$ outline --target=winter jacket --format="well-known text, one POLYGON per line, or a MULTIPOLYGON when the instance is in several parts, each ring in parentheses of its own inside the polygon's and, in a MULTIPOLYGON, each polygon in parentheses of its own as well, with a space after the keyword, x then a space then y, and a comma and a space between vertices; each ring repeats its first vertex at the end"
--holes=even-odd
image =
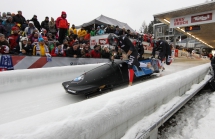
POLYGON ((9 39, 10 49, 14 49, 18 44, 17 41, 20 36, 17 34, 13 34, 9 36, 9 39))
POLYGON ((56 21, 56 24, 57 28, 68 29, 68 24, 67 19, 63 17, 63 14, 66 14, 66 12, 62 12, 62 13, 61 17, 58 17, 56 21))
POLYGON ((40 56, 45 56, 46 53, 49 53, 48 45, 47 47, 44 43, 44 45, 38 44, 34 46, 33 51, 33 55, 40 56))
POLYGON ((17 14, 17 16, 16 14, 13 18, 13 21, 22 25, 25 23, 26 23, 26 19, 24 17, 17 14))
POLYGON ((81 57, 81 52, 79 48, 77 50, 73 50, 73 47, 70 47, 67 51, 67 56, 72 57, 74 57, 74 55, 77 55, 77 59, 79 57, 81 57))
POLYGON ((95 36, 96 32, 97 31, 93 30, 90 32, 90 36, 95 36))
POLYGON ((77 30, 78 29, 74 28, 75 29, 71 28, 70 27, 69 32, 72 31, 73 31, 73 33, 77 35, 77 30))
POLYGON ((31 18, 33 19, 29 20, 34 22, 34 25, 40 32, 41 28, 39 21, 37 19, 31 18))
POLYGON ((27 36, 31 36, 31 35, 35 29, 36 30, 38 31, 36 32, 39 32, 38 29, 35 27, 32 28, 26 27, 24 31, 26 35, 27 36))
POLYGON ((7 31, 6 37, 9 37, 7 36, 11 35, 11 30, 13 26, 14 28, 15 24, 14 22, 10 22, 7 20, 2 23, 7 31))
POLYGON ((43 28, 47 30, 48 33, 49 31, 49 21, 42 21, 41 26, 41 28, 43 28))
POLYGON ((55 23, 54 18, 51 17, 51 21, 49 21, 49 32, 55 35, 57 32, 57 28, 55 23))
POLYGON ((97 35, 101 35, 104 34, 104 30, 103 29, 99 29, 97 33, 97 35))
POLYGON ((81 28, 78 32, 78 36, 81 37, 86 37, 84 36, 88 33, 84 30, 81 30, 81 28))
POLYGON ((87 33, 84 38, 84 40, 89 41, 90 39, 90 35, 91 34, 87 33))
POLYGON ((101 55, 99 51, 96 51, 95 49, 91 51, 91 57, 94 58, 101 58, 101 55))
POLYGON ((4 34, 6 36, 7 35, 7 31, 4 26, 0 24, 0 33, 4 34))

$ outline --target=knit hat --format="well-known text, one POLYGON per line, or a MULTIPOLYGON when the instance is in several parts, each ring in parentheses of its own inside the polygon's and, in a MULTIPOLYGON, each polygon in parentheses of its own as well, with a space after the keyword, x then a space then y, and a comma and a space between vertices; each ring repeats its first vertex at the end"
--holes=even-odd
POLYGON ((16 30, 20 30, 16 27, 12 27, 11 31, 12 29, 12 31, 16 30))
POLYGON ((34 22, 32 21, 30 21, 29 24, 33 24, 34 26, 34 22))
POLYGON ((43 38, 39 38, 38 41, 41 42, 45 40, 43 38))
POLYGON ((11 16, 11 13, 9 12, 7 12, 7 16, 11 16))
POLYGON ((80 42, 76 41, 73 43, 73 46, 76 45, 80 44, 78 43, 80 42))

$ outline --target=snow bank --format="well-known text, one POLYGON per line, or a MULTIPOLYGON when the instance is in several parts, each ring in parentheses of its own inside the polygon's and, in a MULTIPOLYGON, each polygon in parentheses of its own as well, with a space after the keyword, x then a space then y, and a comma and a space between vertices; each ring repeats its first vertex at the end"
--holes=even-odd
POLYGON ((66 66, 61 67, 43 68, 33 69, 13 70, 15 71, 0 72, 0 89, 1 87, 0 93, 10 91, 27 88, 29 88, 42 85, 54 83, 62 81, 70 80, 81 74, 85 72, 101 65, 103 64, 90 64, 88 65, 66 66))
POLYGON ((94 98, 67 106, 47 112, 31 117, 5 124, 0 125, 0 138, 2 139, 6 138, 9 139, 13 138, 18 139, 41 138, 52 139, 66 138, 75 139, 91 139, 102 138, 113 139, 122 137, 129 128, 144 117, 152 113, 158 109, 160 105, 165 104, 174 98, 182 95, 189 90, 192 84, 198 83, 203 80, 208 71, 210 64, 205 64, 200 66, 199 66, 162 77, 119 90, 94 98))

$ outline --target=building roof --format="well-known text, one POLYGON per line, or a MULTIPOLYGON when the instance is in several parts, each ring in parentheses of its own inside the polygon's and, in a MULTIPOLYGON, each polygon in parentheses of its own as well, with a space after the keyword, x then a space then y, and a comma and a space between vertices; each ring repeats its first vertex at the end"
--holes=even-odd
MULTIPOLYGON (((213 1, 211 2, 207 2, 200 4, 175 10, 162 13, 158 14, 155 14, 154 17, 155 18, 166 24, 170 24, 163 19, 170 21, 171 18, 179 17, 189 15, 196 14, 204 12, 211 11, 215 10, 215 2, 213 1)), ((194 36, 205 42, 209 45, 210 45, 215 48, 215 37, 214 39, 215 33, 215 23, 208 23, 206 24, 202 24, 200 25, 201 29, 200 31, 196 31, 190 32, 189 33, 194 36)), ((181 29, 184 29, 184 27, 181 27, 181 29)), ((176 28, 178 30, 182 32, 181 30, 176 28)))

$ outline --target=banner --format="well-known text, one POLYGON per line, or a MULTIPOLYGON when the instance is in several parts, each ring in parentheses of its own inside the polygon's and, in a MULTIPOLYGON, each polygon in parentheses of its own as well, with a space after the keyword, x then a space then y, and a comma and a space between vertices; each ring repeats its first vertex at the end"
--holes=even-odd
POLYGON ((109 59, 97 58, 79 58, 61 57, 52 57, 52 61, 47 61, 47 58, 45 57, 33 56, 17 56, 3 55, 1 56, 0 57, 0 66, 1 70, 5 70, 20 69, 26 69, 39 68, 54 67, 67 66, 71 66, 89 64, 106 63, 111 61, 109 59))
POLYGON ((0 71, 11 70, 13 70, 14 69, 12 59, 10 55, 2 55, 0 59, 0 71))
POLYGON ((194 25, 198 25, 202 24, 211 23, 215 22, 215 10, 211 11, 209 11, 195 14, 182 16, 180 17, 171 18, 170 21, 170 28, 182 27, 194 25))

